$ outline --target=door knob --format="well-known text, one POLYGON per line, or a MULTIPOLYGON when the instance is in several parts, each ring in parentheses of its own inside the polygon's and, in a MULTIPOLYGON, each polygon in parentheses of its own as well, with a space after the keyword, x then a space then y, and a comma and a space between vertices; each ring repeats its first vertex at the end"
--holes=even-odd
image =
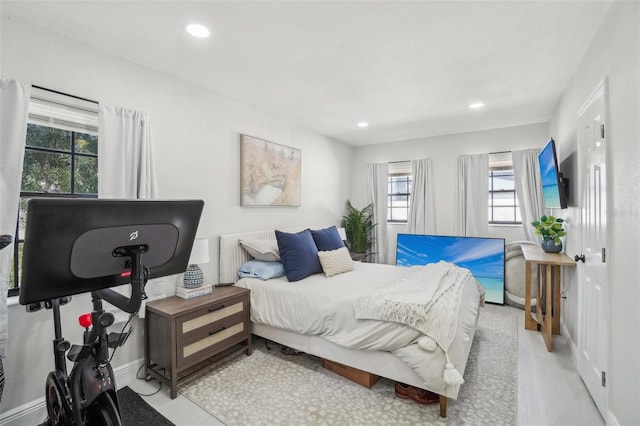
POLYGON ((579 255, 575 255, 574 258, 574 259, 576 262, 581 261, 583 263, 585 263, 585 255, 583 254, 579 255))

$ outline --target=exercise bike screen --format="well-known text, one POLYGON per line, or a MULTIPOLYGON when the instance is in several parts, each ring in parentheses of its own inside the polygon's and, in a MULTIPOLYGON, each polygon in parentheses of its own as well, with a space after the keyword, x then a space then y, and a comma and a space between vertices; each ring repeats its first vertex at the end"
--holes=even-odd
POLYGON ((116 249, 129 246, 143 246, 147 250, 142 256, 142 264, 149 269, 149 279, 185 272, 204 204, 203 200, 126 200, 33 198, 28 203, 20 293, 20 304, 29 304, 130 283, 128 258, 114 255, 116 249))

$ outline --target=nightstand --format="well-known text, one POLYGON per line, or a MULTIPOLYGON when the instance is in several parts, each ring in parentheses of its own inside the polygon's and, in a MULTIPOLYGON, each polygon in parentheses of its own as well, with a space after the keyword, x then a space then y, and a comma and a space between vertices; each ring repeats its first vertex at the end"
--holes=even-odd
POLYGON ((174 296, 150 302, 146 306, 145 333, 145 376, 154 377, 170 385, 172 399, 177 397, 177 386, 180 381, 204 368, 242 352, 251 355, 251 339, 249 290, 236 287, 220 287, 213 289, 212 293, 190 299, 184 299, 174 296))

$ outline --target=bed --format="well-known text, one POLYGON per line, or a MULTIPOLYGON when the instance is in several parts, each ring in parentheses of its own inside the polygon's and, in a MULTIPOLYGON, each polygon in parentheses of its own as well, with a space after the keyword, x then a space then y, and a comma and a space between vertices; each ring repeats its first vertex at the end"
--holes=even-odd
MULTIPOLYGON (((251 317, 253 334, 309 354, 383 377, 437 393, 440 397, 440 416, 446 417, 447 398, 457 399, 461 383, 445 383, 447 368, 452 365, 463 377, 472 343, 483 294, 482 288, 472 276, 461 285, 459 310, 452 313, 456 324, 447 352, 437 346, 428 352, 417 344, 422 333, 400 324, 370 319, 357 319, 353 317, 354 298, 364 294, 371 294, 386 283, 404 279, 412 268, 355 262, 352 271, 328 277, 323 274, 313 275, 291 284, 285 276, 266 281, 256 278, 238 278, 239 267, 252 258, 239 241, 254 240, 275 241, 275 229, 221 235, 220 242, 219 283, 231 283, 251 290, 251 317), (368 329, 373 330, 375 340, 360 331, 368 329)), ((297 232, 301 229, 286 229, 285 232, 297 232)))

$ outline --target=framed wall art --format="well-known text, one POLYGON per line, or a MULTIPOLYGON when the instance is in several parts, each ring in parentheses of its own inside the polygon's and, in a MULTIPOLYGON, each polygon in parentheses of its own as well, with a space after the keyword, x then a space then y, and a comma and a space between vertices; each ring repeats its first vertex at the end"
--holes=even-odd
POLYGON ((247 135, 241 134, 241 205, 245 207, 284 206, 301 206, 301 150, 271 142, 247 135))

